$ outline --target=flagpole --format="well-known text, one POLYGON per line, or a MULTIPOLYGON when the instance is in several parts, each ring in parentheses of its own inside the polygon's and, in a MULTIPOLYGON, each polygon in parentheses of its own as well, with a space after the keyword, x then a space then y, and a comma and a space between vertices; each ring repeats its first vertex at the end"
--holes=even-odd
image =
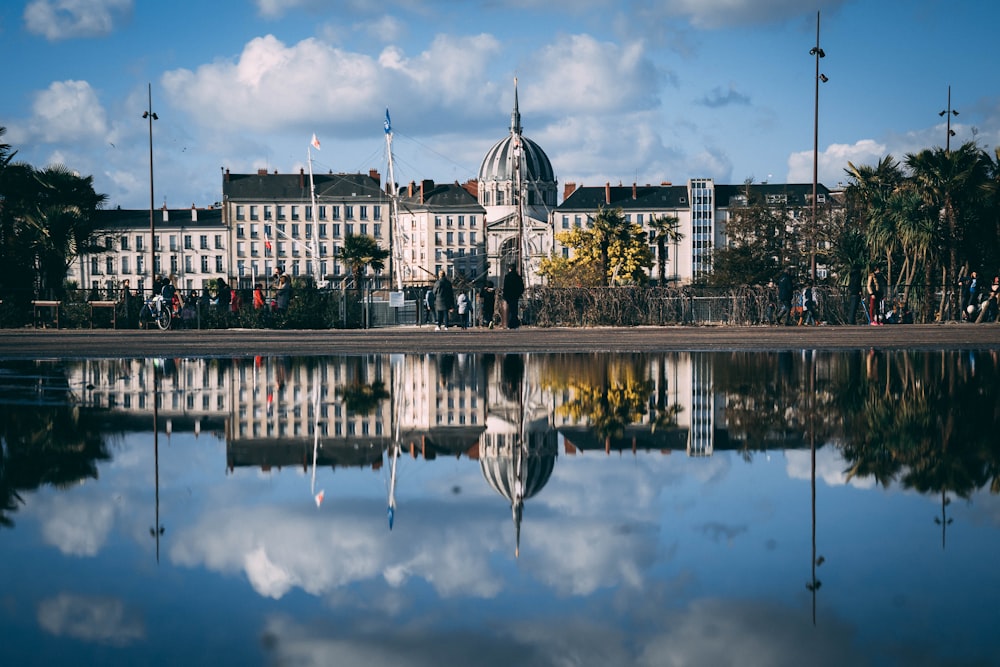
MULTIPOLYGON (((310 186, 311 208, 311 215, 313 226, 313 240, 317 236, 318 230, 316 227, 316 220, 317 216, 316 207, 315 189, 311 153, 311 145, 307 150, 309 168, 310 186)), ((309 273, 313 276, 313 268, 314 254, 311 250, 309 259, 310 267, 309 273)), ((316 285, 318 285, 318 278, 314 275, 313 277, 316 285)), ((318 143, 314 134, 313 141, 318 143)))
POLYGON ((394 265, 395 255, 399 250, 395 245, 399 242, 395 238, 397 230, 395 228, 398 223, 398 196, 394 174, 392 150, 392 141, 393 137, 388 107, 386 110, 384 126, 388 161, 388 180, 390 200, 389 249, 389 282, 391 287, 395 276, 397 290, 402 290, 402 277, 398 268, 394 265))

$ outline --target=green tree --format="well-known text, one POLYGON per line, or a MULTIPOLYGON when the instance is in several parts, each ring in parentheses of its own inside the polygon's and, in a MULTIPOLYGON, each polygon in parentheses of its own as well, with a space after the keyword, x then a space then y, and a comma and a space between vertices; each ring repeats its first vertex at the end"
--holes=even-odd
MULTIPOLYGON (((106 202, 106 196, 95 192, 92 177, 82 177, 61 166, 52 166, 40 171, 24 163, 13 163, 15 152, 6 144, 0 144, 0 286, 26 290, 32 287, 57 291, 61 290, 70 265, 81 251, 89 250, 94 228, 94 214, 106 202)), ((0 136, 6 132, 0 127, 0 136)))
MULTIPOLYGON (((926 205, 939 216, 947 230, 941 262, 946 268, 946 287, 955 286, 960 275, 962 263, 971 259, 978 263, 981 257, 977 245, 984 243, 996 246, 995 226, 992 239, 975 232, 980 226, 990 184, 990 160, 973 142, 967 142, 952 152, 940 148, 928 149, 906 156, 906 165, 911 170, 913 180, 926 205)), ((940 317, 946 316, 942 309, 940 317)))
POLYGON ((565 246, 573 250, 570 258, 555 257, 547 258, 541 262, 539 273, 548 279, 551 285, 588 287, 645 283, 648 279, 648 271, 652 264, 652 254, 649 249, 646 234, 640 225, 627 221, 622 210, 601 207, 591 218, 587 228, 577 228, 557 235, 557 239, 565 246))
POLYGON ((381 272, 385 266, 385 261, 389 255, 388 250, 383 249, 373 237, 366 235, 356 235, 352 234, 345 237, 344 243, 340 256, 353 276, 356 289, 361 289, 364 274, 368 268, 376 272, 381 272))
POLYGON ((675 245, 674 259, 675 265, 675 276, 677 272, 676 268, 677 256, 676 244, 683 238, 683 234, 679 231, 679 220, 678 216, 663 215, 652 218, 649 222, 650 232, 650 241, 655 241, 657 249, 657 262, 658 270, 657 274, 661 285, 666 284, 666 268, 667 254, 666 250, 668 242, 675 245))
POLYGON ((769 204, 752 188, 752 182, 748 180, 744 185, 745 205, 734 207, 726 224, 727 245, 713 252, 713 272, 709 279, 710 284, 722 286, 763 284, 777 275, 783 266, 798 265, 802 260, 801 251, 796 247, 795 222, 790 209, 769 204))

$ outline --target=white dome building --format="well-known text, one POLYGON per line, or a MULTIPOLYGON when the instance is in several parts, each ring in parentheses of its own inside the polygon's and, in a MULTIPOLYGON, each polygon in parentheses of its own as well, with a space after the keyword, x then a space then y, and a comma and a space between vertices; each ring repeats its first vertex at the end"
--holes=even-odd
POLYGON ((518 102, 517 83, 515 79, 514 101, 509 135, 495 143, 486 154, 478 173, 478 202, 486 211, 487 252, 490 264, 490 274, 498 286, 510 263, 518 265, 527 285, 538 284, 537 270, 540 259, 547 256, 553 246, 553 232, 549 214, 557 206, 557 182, 549 158, 537 143, 523 136, 518 102))

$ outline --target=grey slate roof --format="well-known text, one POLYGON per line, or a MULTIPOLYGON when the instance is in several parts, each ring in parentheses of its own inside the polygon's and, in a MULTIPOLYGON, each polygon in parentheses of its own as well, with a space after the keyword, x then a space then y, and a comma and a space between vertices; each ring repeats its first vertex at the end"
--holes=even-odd
MULTIPOLYGON (((231 201, 262 202, 273 201, 277 202, 294 201, 309 202, 311 198, 309 174, 256 174, 230 174, 223 178, 223 195, 231 201)), ((387 195, 381 190, 380 183, 369 174, 351 173, 339 173, 335 174, 314 174, 313 179, 317 198, 326 199, 349 199, 365 197, 376 199, 388 199, 387 195)))
MULTIPOLYGON (((610 186, 610 204, 607 200, 606 186, 579 187, 556 208, 558 212, 584 211, 591 212, 600 207, 621 208, 625 210, 656 210, 674 208, 685 209, 690 207, 687 185, 635 185, 635 197, 633 197, 633 186, 610 186)), ((804 206, 809 203, 812 192, 812 184, 768 184, 751 184, 751 192, 759 196, 776 195, 785 195, 789 206, 804 206)), ((715 184, 715 206, 722 208, 729 207, 733 198, 743 194, 745 189, 744 185, 715 184)), ((817 193, 830 197, 830 190, 821 184, 817 184, 817 193)))
POLYGON ((434 209, 455 208, 466 210, 473 209, 479 213, 485 214, 485 210, 478 202, 476 198, 463 187, 455 182, 450 184, 436 184, 430 189, 424 191, 424 200, 421 205, 419 192, 415 192, 413 196, 400 196, 399 202, 401 206, 411 209, 430 208, 434 209))
MULTIPOLYGON (((164 209, 155 209, 152 214, 156 230, 177 229, 183 227, 187 229, 200 228, 222 228, 222 208, 211 209, 196 209, 197 220, 192 220, 192 209, 167 209, 167 219, 166 223, 163 218, 164 209)), ((103 231, 126 230, 149 230, 150 213, 148 209, 108 209, 95 211, 95 219, 96 229, 103 231)))

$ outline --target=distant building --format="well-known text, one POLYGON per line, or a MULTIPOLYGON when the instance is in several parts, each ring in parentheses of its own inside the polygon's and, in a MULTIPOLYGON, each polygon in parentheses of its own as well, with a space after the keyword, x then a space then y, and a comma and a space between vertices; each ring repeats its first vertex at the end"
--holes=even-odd
MULTIPOLYGON (((618 186, 578 187, 573 183, 566 183, 563 203, 552 212, 552 223, 556 234, 578 227, 589 227, 598 208, 622 208, 626 221, 638 224, 649 234, 653 220, 665 216, 676 216, 681 237, 678 242, 666 244, 665 276, 658 275, 657 243, 649 243, 655 261, 650 277, 660 282, 686 284, 704 277, 712 271, 711 258, 713 250, 727 246, 726 225, 735 208, 747 206, 746 185, 716 185, 712 178, 690 179, 685 186, 671 184, 618 186)), ((750 185, 752 195, 759 195, 766 205, 788 209, 791 221, 799 220, 812 203, 812 184, 780 184, 763 183, 750 185)), ((830 191, 824 185, 817 185, 817 205, 832 203, 830 191)), ((555 240, 553 247, 554 254, 569 257, 571 250, 555 240)))
POLYGON ((165 275, 175 277, 179 289, 201 289, 207 281, 229 274, 230 261, 229 250, 230 246, 229 231, 223 223, 223 211, 217 208, 200 209, 193 207, 189 209, 161 209, 153 211, 154 239, 150 238, 150 211, 114 209, 96 211, 96 231, 92 240, 102 251, 81 253, 70 266, 67 280, 76 282, 81 289, 96 289, 105 297, 112 298, 124 280, 129 278, 131 288, 141 290, 150 288, 153 275, 165 275), (150 266, 152 254, 157 258, 151 275, 150 266), (151 254, 151 243, 157 252, 151 254))
POLYGON ((515 81, 514 103, 509 134, 491 147, 482 161, 478 176, 478 200, 486 211, 487 252, 490 264, 489 271, 495 283, 499 285, 508 265, 517 264, 523 272, 527 285, 538 284, 537 271, 541 259, 548 256, 553 246, 553 233, 550 215, 557 205, 557 181, 549 158, 539 145, 523 135, 515 81))
POLYGON ((344 279, 349 273, 338 259, 346 235, 370 235, 387 249, 389 240, 389 195, 381 189, 381 177, 374 168, 367 174, 345 173, 315 174, 312 179, 301 168, 298 174, 270 174, 261 169, 255 174, 231 174, 227 169, 223 176, 223 204, 226 222, 232 231, 234 245, 233 276, 242 287, 250 286, 257 276, 270 277, 277 266, 292 276, 311 276, 319 283, 344 279))

